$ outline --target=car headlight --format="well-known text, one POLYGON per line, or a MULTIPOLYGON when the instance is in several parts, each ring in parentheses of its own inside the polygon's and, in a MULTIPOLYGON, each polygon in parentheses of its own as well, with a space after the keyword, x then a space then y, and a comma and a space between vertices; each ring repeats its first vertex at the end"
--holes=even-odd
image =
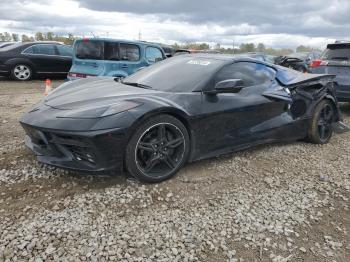
POLYGON ((128 100, 124 101, 118 102, 109 106, 97 107, 93 107, 93 105, 90 106, 92 107, 86 108, 82 108, 70 110, 63 110, 59 116, 57 117, 60 118, 67 118, 84 119, 88 119, 99 118, 108 116, 124 112, 139 106, 142 104, 132 101, 126 101, 128 100))
POLYGON ((113 115, 119 113, 130 110, 131 109, 135 108, 141 105, 141 104, 136 102, 130 101, 124 101, 110 106, 101 116, 102 117, 113 115))

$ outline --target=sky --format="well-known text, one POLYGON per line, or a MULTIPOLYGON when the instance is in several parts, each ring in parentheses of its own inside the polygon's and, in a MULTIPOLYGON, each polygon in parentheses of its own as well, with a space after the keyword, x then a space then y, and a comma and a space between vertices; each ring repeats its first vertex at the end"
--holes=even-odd
POLYGON ((267 47, 280 48, 294 48, 299 45, 304 45, 323 49, 327 43, 333 42, 337 39, 350 39, 350 0, 205 0, 80 0, 0 0, 0 32, 6 32, 31 35, 38 31, 45 32, 49 31, 62 35, 69 33, 76 35, 89 37, 93 36, 117 38, 134 40, 138 39, 141 32, 141 40, 169 43, 205 42, 211 45, 218 43, 223 46, 237 46, 242 43, 264 43, 267 47))

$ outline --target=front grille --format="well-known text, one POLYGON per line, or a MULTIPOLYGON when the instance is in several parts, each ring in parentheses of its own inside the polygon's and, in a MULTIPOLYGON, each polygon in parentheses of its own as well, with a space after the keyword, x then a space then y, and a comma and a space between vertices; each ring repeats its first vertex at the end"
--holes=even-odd
POLYGON ((96 165, 96 156, 93 151, 90 144, 80 137, 72 135, 60 134, 48 131, 44 131, 31 127, 33 126, 24 125, 25 132, 30 138, 33 144, 35 144, 37 149, 41 154, 51 156, 67 158, 72 158, 76 161, 82 161, 91 165, 96 165))
POLYGON ((30 126, 25 126, 24 128, 26 133, 31 139, 34 144, 44 147, 46 147, 48 143, 45 135, 43 132, 30 126))
POLYGON ((95 164, 96 160, 96 157, 94 153, 87 147, 72 146, 66 145, 68 146, 65 146, 71 153, 76 161, 83 161, 87 162, 91 164, 95 164))

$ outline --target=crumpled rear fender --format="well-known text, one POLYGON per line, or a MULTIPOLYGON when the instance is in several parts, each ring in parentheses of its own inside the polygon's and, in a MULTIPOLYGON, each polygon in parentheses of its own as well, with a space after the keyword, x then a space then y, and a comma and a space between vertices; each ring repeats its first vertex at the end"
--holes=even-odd
POLYGON ((308 118, 312 118, 314 110, 317 104, 321 101, 325 99, 329 100, 333 104, 336 115, 335 121, 341 121, 342 117, 341 113, 336 96, 336 82, 332 81, 325 82, 325 81, 320 80, 318 81, 311 81, 300 86, 294 88, 294 98, 300 97, 309 104, 308 109, 306 114, 308 118))

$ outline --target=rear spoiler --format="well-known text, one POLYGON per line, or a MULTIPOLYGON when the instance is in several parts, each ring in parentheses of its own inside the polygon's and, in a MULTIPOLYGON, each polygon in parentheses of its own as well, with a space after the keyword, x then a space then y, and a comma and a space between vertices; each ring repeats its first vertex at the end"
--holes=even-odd
POLYGON ((277 75, 276 77, 281 84, 290 88, 291 88, 297 85, 302 85, 306 83, 308 83, 312 84, 315 82, 327 82, 334 81, 334 80, 336 76, 335 75, 325 74, 307 74, 297 73, 299 74, 295 75, 296 77, 288 79, 289 80, 283 79, 283 80, 277 75))

